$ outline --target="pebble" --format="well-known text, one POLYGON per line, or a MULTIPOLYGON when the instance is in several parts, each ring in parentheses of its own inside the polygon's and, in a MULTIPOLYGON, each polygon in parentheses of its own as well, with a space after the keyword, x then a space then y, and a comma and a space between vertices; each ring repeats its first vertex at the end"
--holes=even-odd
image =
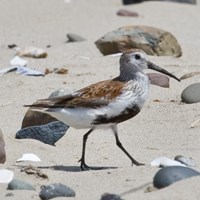
POLYGON ((166 76, 161 74, 155 73, 147 73, 147 75, 149 79, 151 84, 166 88, 169 88, 169 79, 170 81, 169 77, 166 76))
POLYGON ((101 200, 123 200, 119 195, 107 193, 105 193, 101 196, 101 200))
POLYGON ((175 160, 189 167, 194 167, 195 165, 195 164, 194 160, 190 157, 189 158, 182 155, 179 155, 175 156, 174 160, 175 160))
POLYGON ((172 34, 167 31, 158 28, 147 26, 125 26, 127 27, 122 27, 106 34, 96 41, 95 43, 97 47, 103 55, 106 55, 118 53, 131 48, 136 48, 141 49, 150 55, 165 56, 172 56, 179 57, 182 55, 182 51, 180 46, 177 40, 172 34))
POLYGON ((55 183, 47 186, 41 186, 41 191, 39 195, 42 200, 46 200, 51 199, 57 197, 74 197, 76 195, 74 191, 75 190, 73 190, 69 187, 65 185, 58 183, 59 184, 55 183))
POLYGON ((182 101, 189 104, 193 103, 197 103, 200 102, 200 83, 195 83, 193 84, 192 84, 187 87, 182 91, 181 95, 182 101))
POLYGON ((86 39, 80 36, 73 33, 69 33, 65 36, 69 39, 68 40, 67 42, 79 42, 86 41, 86 39))
POLYGON ((46 144, 53 145, 61 138, 64 136, 69 127, 62 122, 60 121, 56 121, 43 125, 33 126, 21 129, 16 134, 16 139, 35 139, 40 141, 46 144))
POLYGON ((124 9, 120 9, 119 11, 118 9, 117 15, 120 16, 125 16, 134 17, 138 17, 139 16, 138 13, 134 12, 135 11, 131 11, 124 9))
POLYGON ((0 162, 1 164, 5 163, 6 159, 5 144, 5 143, 1 129, 0 130, 0 162))
POLYGON ((8 189, 11 190, 35 190, 33 191, 37 190, 30 184, 24 181, 16 179, 13 179, 8 185, 8 189))
POLYGON ((185 167, 179 166, 169 166, 171 167, 166 167, 159 170, 155 175, 153 179, 153 183, 154 187, 158 188, 158 189, 166 187, 174 183, 175 182, 189 178, 195 176, 199 176, 200 174, 199 172, 193 169, 185 167))
MULTIPOLYGON (((184 3, 192 4, 196 4, 196 0, 156 0, 159 1, 170 1, 168 2, 172 1, 170 2, 184 3)), ((123 0, 123 4, 126 5, 132 4, 139 3, 146 1, 150 2, 149 1, 151 0, 123 0)))

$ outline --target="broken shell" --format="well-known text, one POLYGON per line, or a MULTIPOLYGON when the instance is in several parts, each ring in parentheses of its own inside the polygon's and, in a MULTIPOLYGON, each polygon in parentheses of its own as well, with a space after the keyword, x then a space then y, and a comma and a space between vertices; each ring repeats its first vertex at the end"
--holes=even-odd
POLYGON ((175 166, 182 166, 186 167, 187 166, 179 162, 166 157, 159 157, 155 159, 150 163, 152 167, 153 166, 156 167, 160 167, 175 166))
POLYGON ((11 66, 18 66, 16 67, 21 66, 26 66, 28 62, 28 61, 22 59, 18 56, 15 56, 10 62, 11 66))
POLYGON ((17 53, 16 55, 21 56, 27 57, 38 58, 46 58, 47 56, 47 52, 42 49, 34 47, 25 47, 24 49, 20 49, 17 53))
POLYGON ((10 183, 8 182, 12 181, 13 177, 14 177, 14 173, 11 171, 6 169, 2 169, 1 171, 0 169, 0 183, 10 183))
POLYGON ((40 162, 41 161, 39 157, 37 155, 30 153, 26 153, 28 154, 23 154, 23 155, 19 160, 18 158, 17 162, 28 161, 40 162))
POLYGON ((178 155, 176 156, 175 156, 174 160, 175 160, 185 165, 190 167, 194 167, 195 165, 195 164, 194 160, 190 157, 186 157, 182 155, 178 155))

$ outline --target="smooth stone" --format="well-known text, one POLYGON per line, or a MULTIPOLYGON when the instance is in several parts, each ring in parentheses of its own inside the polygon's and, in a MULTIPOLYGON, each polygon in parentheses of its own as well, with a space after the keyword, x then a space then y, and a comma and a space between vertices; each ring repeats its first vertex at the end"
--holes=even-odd
POLYGON ((119 195, 113 194, 105 193, 101 196, 101 200, 123 200, 119 195))
POLYGON ((192 84, 187 87, 182 91, 181 95, 182 101, 189 104, 192 103, 196 103, 200 102, 200 83, 195 83, 193 84, 192 84))
POLYGON ((181 3, 196 4, 197 3, 196 0, 124 0, 122 1, 124 5, 135 4, 136 3, 140 3, 146 1, 165 1, 174 2, 181 3))
POLYGON ((5 144, 5 143, 1 129, 0 130, 0 162, 1 164, 5 163, 6 159, 5 144))
POLYGON ((66 35, 68 39, 67 43, 68 42, 79 42, 86 41, 86 39, 78 35, 71 33, 69 33, 66 35))
POLYGON ((150 84, 156 85, 161 87, 168 88, 169 88, 169 81, 170 81, 169 77, 166 76, 161 74, 155 73, 147 73, 147 75, 150 81, 150 84))
POLYGON ((64 136, 69 127, 62 122, 60 121, 56 121, 44 125, 34 126, 29 127, 19 130, 16 134, 16 139, 35 139, 40 141, 46 144, 53 145, 61 138, 64 136))
POLYGON ((134 17, 138 17, 139 16, 138 13, 134 12, 135 11, 131 11, 124 9, 120 9, 119 11, 118 9, 117 15, 119 16, 123 16, 134 17))
POLYGON ((35 190, 33 191, 37 190, 30 184, 24 181, 16 179, 14 179, 8 184, 8 188, 6 189, 11 190, 35 190))
POLYGON ((195 164, 194 160, 190 157, 186 157, 182 155, 178 155, 176 156, 175 156, 174 160, 175 160, 185 165, 190 167, 194 167, 195 165, 195 164))
POLYGON ((177 166, 172 166, 170 167, 166 167, 159 170, 155 175, 153 179, 153 183, 154 187, 159 188, 159 189, 162 188, 166 187, 178 181, 182 180, 195 176, 199 176, 200 174, 199 172, 193 169, 187 167, 177 166))
POLYGON ((46 200, 51 199, 57 197, 74 197, 76 195, 74 191, 75 190, 73 190, 69 187, 65 185, 58 183, 59 184, 55 183, 56 184, 52 184, 47 186, 41 186, 41 191, 39 195, 42 200, 46 200))
POLYGON ((97 47, 103 55, 106 55, 118 53, 128 49, 135 48, 140 49, 144 51, 148 54, 150 55, 165 56, 174 56, 179 57, 182 55, 182 51, 180 46, 178 43, 176 38, 170 33, 164 30, 158 28, 147 26, 128 26, 126 27, 122 27, 106 34, 95 42, 95 43, 97 47))

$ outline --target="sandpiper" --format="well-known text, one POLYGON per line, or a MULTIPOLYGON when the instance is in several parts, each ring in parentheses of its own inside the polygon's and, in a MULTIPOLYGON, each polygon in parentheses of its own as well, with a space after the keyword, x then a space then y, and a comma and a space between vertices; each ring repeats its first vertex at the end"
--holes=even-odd
POLYGON ((124 52, 120 58, 120 74, 116 78, 99 82, 79 90, 71 94, 59 97, 45 99, 39 100, 32 105, 25 105, 41 112, 47 113, 68 125, 69 126, 79 129, 88 129, 90 130, 83 135, 82 154, 80 161, 79 159, 81 170, 97 169, 87 165, 85 161, 85 153, 87 138, 96 128, 111 128, 114 134, 117 146, 126 154, 133 164, 137 165, 144 165, 134 159, 123 146, 119 140, 117 128, 117 124, 134 117, 139 113, 148 95, 149 89, 149 77, 142 71, 145 69, 152 69, 167 75, 179 81, 181 81, 178 78, 169 72, 157 66, 150 61, 147 55, 144 51, 137 49, 132 49, 124 52))

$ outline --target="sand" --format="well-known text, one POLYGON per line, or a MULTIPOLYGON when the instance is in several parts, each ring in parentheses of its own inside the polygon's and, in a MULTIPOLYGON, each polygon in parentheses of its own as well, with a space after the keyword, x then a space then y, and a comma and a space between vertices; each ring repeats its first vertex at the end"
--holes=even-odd
POLYGON ((103 56, 93 43, 108 32, 127 25, 148 25, 164 29, 172 33, 178 39, 183 51, 183 56, 179 58, 167 57, 151 57, 152 61, 179 77, 189 72, 199 71, 200 63, 200 20, 199 16, 200 10, 200 4, 194 5, 165 2, 147 2, 135 5, 122 6, 120 0, 71 0, 71 3, 67 3, 63 0, 9 0, 0 0, 0 48, 1 52, 0 69, 8 67, 10 60, 15 56, 15 50, 6 48, 10 44, 15 44, 20 47, 33 46, 45 49, 49 56, 45 59, 36 59, 26 58, 29 62, 28 66, 44 72, 46 67, 50 69, 62 67, 69 69, 69 73, 65 75, 51 74, 44 77, 30 77, 18 75, 13 72, 0 77, 0 127, 4 135, 6 144, 7 160, 4 165, 0 165, 0 169, 11 169, 15 174, 15 178, 27 181, 36 187, 36 191, 13 191, 14 197, 4 197, 8 193, 6 189, 7 185, 0 184, 0 199, 28 199, 39 200, 40 186, 55 183, 63 183, 74 189, 76 193, 76 197, 70 199, 78 199, 90 200, 99 199, 104 192, 119 194, 126 200, 139 199, 200 199, 199 181, 198 177, 176 183, 169 187, 155 192, 145 193, 146 188, 152 185, 153 176, 159 169, 150 166, 151 161, 160 156, 165 156, 172 158, 179 154, 193 158, 196 163, 195 169, 200 170, 200 157, 199 136, 200 126, 191 129, 190 125, 200 118, 200 104, 180 104, 181 99, 180 95, 184 88, 193 83, 199 82, 200 77, 196 76, 182 81, 170 80, 170 88, 166 89, 155 86, 151 86, 150 96, 141 112, 133 119, 119 125, 119 137, 126 148, 135 159, 147 165, 141 167, 131 166, 127 157, 116 147, 114 137, 110 130, 98 130, 91 135, 88 141, 86 160, 89 165, 97 166, 114 167, 109 169, 94 171, 80 171, 78 161, 81 155, 82 137, 85 131, 70 128, 64 137, 56 143, 56 147, 50 146, 34 140, 14 140, 16 132, 20 129, 22 120, 27 109, 22 105, 32 103, 38 99, 48 97, 51 92, 61 88, 75 90, 101 80, 112 78, 118 75, 118 63, 119 57, 103 56), (50 178, 46 179, 39 178, 34 175, 28 175, 20 171, 21 167, 31 164, 39 168, 50 178), (38 163, 25 162, 16 164, 17 159, 21 157, 23 153, 33 153, 39 156, 42 161, 38 163), (122 17, 117 16, 116 13, 121 7, 138 12, 140 16, 136 18, 122 17), (87 41, 78 43, 66 43, 66 33, 75 33, 87 39, 87 41), (51 45, 50 49, 45 47, 51 45))

